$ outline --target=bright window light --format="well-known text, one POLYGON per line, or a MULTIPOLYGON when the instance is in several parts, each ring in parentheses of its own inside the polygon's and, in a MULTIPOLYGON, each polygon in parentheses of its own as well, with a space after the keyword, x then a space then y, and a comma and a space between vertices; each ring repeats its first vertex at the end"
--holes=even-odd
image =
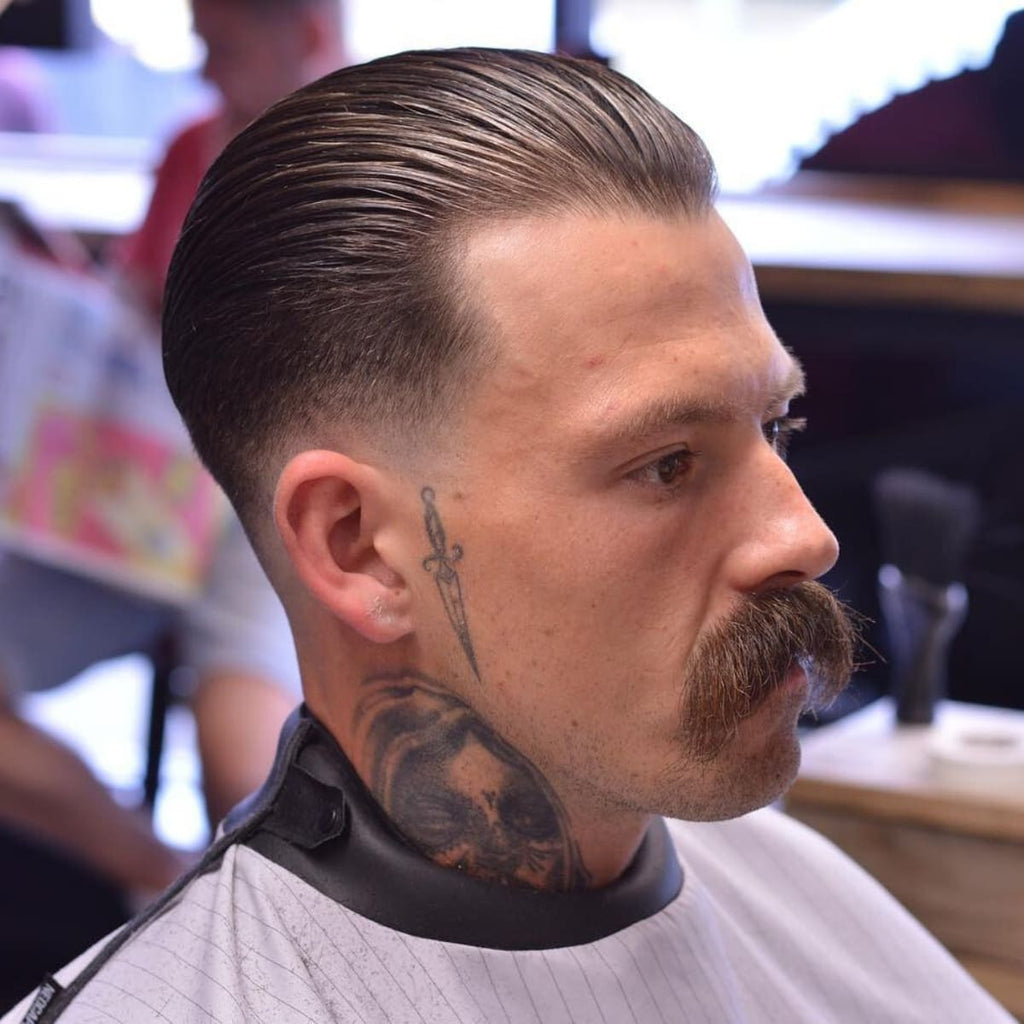
MULTIPOLYGON (((637 80, 681 115, 706 139, 718 166, 723 191, 743 192, 790 176, 803 156, 816 150, 830 135, 899 94, 988 62, 1008 14, 1024 5, 1022 0, 747 0, 595 0, 594 48, 611 56, 614 66, 637 80)), ((486 45, 551 49, 554 0, 520 0, 504 3, 456 0, 343 0, 350 54, 357 61, 408 48, 486 45)), ((97 26, 153 69, 181 70, 198 67, 203 46, 190 30, 189 0, 90 0, 97 26)))
POLYGON ((601 0, 594 30, 595 46, 612 57, 615 66, 637 80, 680 115, 706 140, 717 164, 723 191, 745 192, 792 175, 801 157, 818 149, 830 135, 897 95, 989 62, 1007 16, 1024 4, 1019 0, 803 0, 601 0))
POLYGON ((129 50, 145 65, 156 70, 185 70, 197 67, 202 55, 201 45, 191 31, 191 17, 188 0, 90 0, 93 21, 106 35, 129 50))
MULTIPOLYGON (((549 50, 553 44, 553 0, 518 0, 514 3, 482 3, 477 0, 372 0, 343 0, 351 54, 359 61, 402 49, 467 45, 500 46, 549 50)), ((90 0, 93 20, 105 34, 134 53, 147 66, 164 71, 195 68, 201 59, 202 45, 191 32, 191 17, 187 0, 90 0)))
POLYGON ((511 47, 550 50, 553 44, 554 0, 518 0, 506 3, 476 0, 411 0, 383 3, 378 0, 347 0, 345 7, 351 52, 354 59, 363 60, 406 49, 471 45, 511 47))

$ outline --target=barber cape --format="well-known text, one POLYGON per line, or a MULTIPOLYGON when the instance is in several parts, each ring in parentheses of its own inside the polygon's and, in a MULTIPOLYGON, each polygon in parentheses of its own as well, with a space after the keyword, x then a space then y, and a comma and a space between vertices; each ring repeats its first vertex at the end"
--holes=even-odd
POLYGON ((723 823, 653 822, 628 872, 599 891, 557 894, 485 883, 423 859, 393 830, 328 732, 303 708, 285 726, 275 768, 263 789, 233 813, 203 861, 145 914, 74 962, 4 1018, 2 1024, 30 1021, 303 1024, 338 1021, 354 1024, 643 1024, 748 1022, 1010 1024, 1011 1019, 881 887, 822 838, 777 811, 765 810, 723 823))

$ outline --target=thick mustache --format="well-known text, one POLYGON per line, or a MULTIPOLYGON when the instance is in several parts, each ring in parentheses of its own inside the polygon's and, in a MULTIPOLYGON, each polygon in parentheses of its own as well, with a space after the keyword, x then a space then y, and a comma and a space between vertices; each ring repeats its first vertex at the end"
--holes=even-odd
POLYGON ((807 709, 825 708, 845 687, 854 669, 858 642, 857 616, 820 583, 808 582, 749 596, 734 614, 705 636, 694 650, 687 675, 683 728, 697 756, 712 757, 734 733, 740 722, 755 711, 782 683, 795 663, 805 669, 812 687, 807 709))

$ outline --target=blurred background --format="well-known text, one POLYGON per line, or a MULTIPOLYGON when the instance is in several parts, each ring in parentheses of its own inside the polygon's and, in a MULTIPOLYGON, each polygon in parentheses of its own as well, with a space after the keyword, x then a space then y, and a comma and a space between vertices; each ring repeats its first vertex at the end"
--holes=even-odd
MULTIPOLYGON (((979 488, 985 506, 969 552, 971 611, 951 647, 953 695, 1022 708, 1024 691, 1015 659, 1014 626, 1024 607, 1021 458, 1017 441, 1022 394, 1021 198, 1017 188, 1024 170, 1024 26, 1013 2, 939 4, 906 0, 527 0, 512 4, 449 0, 348 0, 344 8, 346 49, 354 61, 413 46, 496 44, 597 54, 645 85, 704 135, 718 164, 725 215, 754 259, 770 320, 808 366, 811 391, 803 407, 812 429, 794 445, 793 463, 843 543, 843 557, 830 582, 870 618, 878 620, 875 576, 881 555, 868 487, 888 464, 922 465, 979 488)), ((6 78, 18 78, 33 97, 23 125, 40 131, 0 133, 0 197, 15 199, 36 223, 76 232, 94 250, 139 226, 152 188, 152 172, 173 133, 215 102, 212 88, 202 80, 203 45, 191 29, 188 0, 16 0, 0 20, 6 78)), ((888 689, 886 665, 867 665, 852 700, 888 689)))
MULTIPOLYGON (((961 702, 1024 710, 1024 684, 1016 640, 1024 612, 1024 9, 1012 2, 935 3, 922 0, 520 0, 346 0, 343 10, 346 55, 354 62, 408 47, 474 44, 559 50, 606 61, 638 80, 704 136, 720 169, 721 211, 753 259, 769 321, 806 366, 811 389, 793 411, 810 422, 793 444, 790 460, 810 496, 839 537, 843 553, 827 582, 867 618, 866 635, 875 651, 844 698, 809 730, 851 714, 894 689, 893 627, 879 601, 879 567, 893 563, 943 588, 955 581, 967 590, 968 608, 941 651, 950 697, 961 702), (971 495, 970 512, 932 490, 908 513, 905 497, 878 490, 881 473, 908 466, 971 495)), ((217 102, 202 73, 205 56, 185 0, 15 0, 0 16, 0 198, 36 228, 72 236, 96 262, 143 221, 162 154, 174 134, 217 102)), ((72 746, 125 805, 137 802, 147 763, 152 659, 134 655, 94 667, 68 685, 26 698, 25 715, 72 746)), ((171 699, 166 719, 154 818, 157 835, 176 846, 197 847, 207 835, 192 720, 185 704, 171 699)))

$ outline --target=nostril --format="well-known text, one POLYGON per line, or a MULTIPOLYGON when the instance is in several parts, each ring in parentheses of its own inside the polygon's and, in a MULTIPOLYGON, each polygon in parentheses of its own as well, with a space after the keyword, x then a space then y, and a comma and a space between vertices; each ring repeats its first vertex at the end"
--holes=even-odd
POLYGON ((804 572, 793 569, 778 572, 765 580, 755 589, 754 593, 764 593, 793 586, 805 581, 810 577, 804 572))

